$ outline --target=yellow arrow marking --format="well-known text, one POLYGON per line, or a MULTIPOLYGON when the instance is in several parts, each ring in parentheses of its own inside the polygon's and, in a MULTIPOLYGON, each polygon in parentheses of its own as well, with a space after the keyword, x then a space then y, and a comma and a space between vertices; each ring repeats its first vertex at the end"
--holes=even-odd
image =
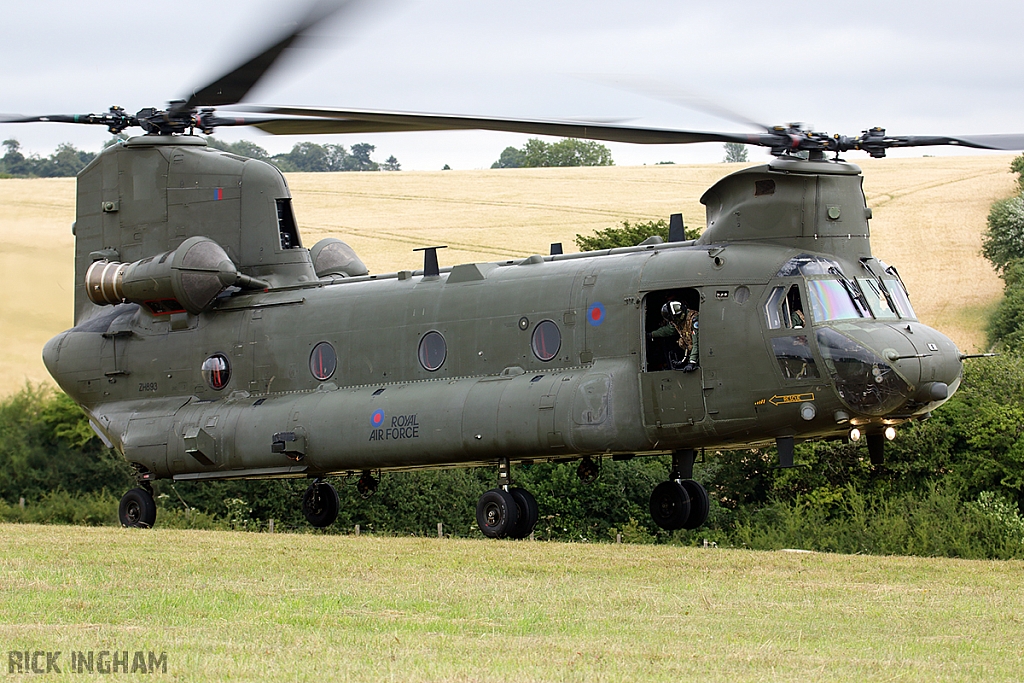
POLYGON ((814 393, 807 393, 803 394, 796 394, 781 396, 775 395, 768 401, 775 406, 786 404, 808 402, 814 401, 815 397, 814 393))

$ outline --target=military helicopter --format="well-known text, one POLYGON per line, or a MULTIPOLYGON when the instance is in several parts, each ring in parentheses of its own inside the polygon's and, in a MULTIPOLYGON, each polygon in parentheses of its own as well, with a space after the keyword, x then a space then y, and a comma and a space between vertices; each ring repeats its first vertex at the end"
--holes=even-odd
POLYGON ((643 128, 596 122, 509 119, 342 109, 236 106, 285 51, 334 10, 321 5, 292 30, 243 64, 182 100, 130 114, 117 106, 102 114, 4 117, 4 123, 47 121, 106 126, 114 134, 138 126, 145 133, 105 149, 77 178, 74 327, 47 342, 43 361, 58 384, 84 409, 101 440, 125 456, 139 483, 120 500, 119 517, 125 527, 152 527, 156 514, 151 482, 270 478, 309 478, 301 509, 311 525, 326 528, 339 514, 339 498, 328 477, 358 473, 359 491, 372 494, 382 471, 457 466, 495 466, 498 482, 477 501, 480 531, 491 538, 528 538, 539 516, 535 498, 513 484, 514 463, 578 460, 581 479, 596 478, 599 460, 672 454, 671 474, 650 495, 651 516, 665 530, 698 528, 708 517, 709 494, 692 476, 698 451, 777 445, 780 467, 793 466, 794 444, 813 439, 865 439, 873 463, 880 463, 898 424, 924 419, 957 390, 965 357, 945 335, 919 322, 897 269, 872 256, 861 170, 838 155, 856 149, 881 158, 889 148, 940 145, 1009 150, 1024 149, 1024 135, 938 137, 892 136, 877 127, 850 138, 784 125, 749 134, 643 128), (653 238, 635 247, 567 254, 556 244, 547 255, 439 268, 438 247, 424 247, 423 268, 373 275, 349 246, 332 237, 305 248, 284 176, 270 164, 212 149, 196 133, 239 124, 276 134, 482 129, 644 144, 730 142, 769 147, 775 160, 728 175, 704 193, 708 227, 697 240, 685 240, 681 215, 672 215, 669 241, 653 238))

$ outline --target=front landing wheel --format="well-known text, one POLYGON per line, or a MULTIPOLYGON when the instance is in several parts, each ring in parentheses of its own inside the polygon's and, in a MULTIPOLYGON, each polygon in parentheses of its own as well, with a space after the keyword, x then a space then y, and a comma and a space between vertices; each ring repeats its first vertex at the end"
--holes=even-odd
POLYGON ((338 494, 334 487, 326 482, 315 482, 309 486, 303 497, 302 504, 302 511, 307 521, 316 528, 323 528, 332 524, 337 518, 340 507, 340 502, 338 494))
POLYGON ((156 510, 154 499, 150 492, 141 488, 136 488, 128 491, 122 498, 119 507, 119 519, 123 527, 144 528, 151 528, 155 522, 156 510))
POLYGON ((689 518, 691 506, 690 497, 679 481, 671 480, 657 484, 651 495, 650 502, 650 510, 652 518, 660 528, 670 531, 682 529, 689 518))
POLYGON ((515 530, 519 519, 519 511, 515 500, 509 492, 500 488, 487 491, 479 499, 476 510, 476 516, 479 527, 484 535, 490 538, 504 538, 515 530))
POLYGON ((686 491, 690 499, 690 513, 686 521, 683 526, 684 529, 691 530, 699 527, 704 524, 708 517, 710 504, 708 492, 704 486, 694 480, 683 480, 679 483, 686 491))
POLYGON ((516 504, 518 516, 518 520, 514 528, 508 532, 508 537, 515 539, 525 539, 532 533, 539 517, 538 505, 533 495, 527 490, 520 488, 510 488, 509 492, 516 504))

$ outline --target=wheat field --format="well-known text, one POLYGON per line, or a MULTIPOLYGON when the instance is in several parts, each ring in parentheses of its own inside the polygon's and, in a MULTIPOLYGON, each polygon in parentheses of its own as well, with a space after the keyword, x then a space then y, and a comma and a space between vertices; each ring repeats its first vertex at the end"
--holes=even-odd
MULTIPOLYGON (((381 173, 292 174, 288 175, 303 241, 308 247, 327 235, 350 242, 373 273, 421 267, 421 256, 411 250, 421 246, 448 245, 438 256, 443 265, 547 253, 552 242, 562 242, 567 252, 575 251, 573 237, 622 222, 663 218, 680 211, 689 227, 704 227, 704 209, 698 199, 709 186, 738 166, 718 164, 627 167, 563 168, 381 173)), ((871 225, 874 254, 900 269, 921 320, 947 333, 964 352, 980 350, 985 340, 984 321, 1001 296, 1001 282, 979 251, 990 203, 1014 193, 1014 178, 1009 172, 1010 154, 969 157, 857 160, 864 170, 866 195, 875 215, 871 225)), ((72 325, 74 179, 0 179, 0 268, 6 280, 0 304, 0 327, 7 352, 0 359, 0 395, 7 395, 27 382, 50 382, 39 355, 46 340, 72 325)))

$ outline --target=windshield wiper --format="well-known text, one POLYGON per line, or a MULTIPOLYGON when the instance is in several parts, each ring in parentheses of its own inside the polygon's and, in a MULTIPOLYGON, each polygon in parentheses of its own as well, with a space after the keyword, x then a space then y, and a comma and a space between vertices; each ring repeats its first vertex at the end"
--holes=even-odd
POLYGON ((829 273, 835 275, 851 298, 863 317, 872 317, 870 313, 866 298, 856 285, 850 282, 840 270, 834 266, 829 268, 829 273))
POLYGON ((874 269, 870 263, 868 258, 861 258, 862 265, 877 282, 876 283, 879 287, 885 298, 890 310, 895 313, 899 310, 895 304, 895 300, 885 284, 884 279, 876 273, 874 269))
POLYGON ((909 289, 906 286, 895 266, 888 266, 885 272, 896 277, 903 289, 908 299, 910 299, 909 289))

